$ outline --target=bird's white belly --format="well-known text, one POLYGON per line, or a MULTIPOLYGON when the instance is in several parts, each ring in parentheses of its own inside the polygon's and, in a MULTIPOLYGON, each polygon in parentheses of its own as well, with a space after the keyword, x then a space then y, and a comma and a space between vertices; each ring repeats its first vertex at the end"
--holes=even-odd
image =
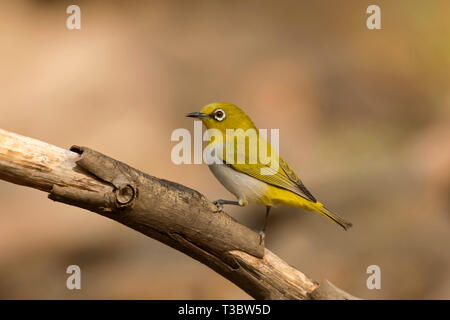
POLYGON ((237 171, 224 164, 212 164, 208 166, 215 176, 225 187, 229 191, 238 198, 238 200, 247 201, 256 203, 260 202, 260 199, 264 197, 268 189, 267 184, 252 177, 243 173, 237 171))

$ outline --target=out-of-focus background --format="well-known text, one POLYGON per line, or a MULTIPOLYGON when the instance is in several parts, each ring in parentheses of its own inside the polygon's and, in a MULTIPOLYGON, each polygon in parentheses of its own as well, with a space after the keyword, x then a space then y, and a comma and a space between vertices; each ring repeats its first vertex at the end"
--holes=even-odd
MULTIPOLYGON (((210 200, 233 197, 216 181, 205 165, 176 165, 171 162, 171 132, 177 128, 193 129, 193 121, 183 115, 214 101, 229 101, 243 108, 260 128, 280 128, 280 153, 318 198, 355 224, 348 233, 316 214, 284 207, 273 209, 266 237, 267 247, 292 265, 316 280, 327 279, 356 296, 371 299, 450 299, 450 218, 449 214, 450 122, 450 26, 448 1, 259 1, 21 1, 0 2, 0 128, 65 147, 75 144, 89 146, 155 176, 179 182, 204 193, 210 200), (81 30, 66 29, 66 7, 73 3, 81 7, 81 30), (366 8, 371 4, 380 5, 382 30, 366 29, 366 8), (366 267, 377 264, 381 269, 381 290, 368 290, 366 267)), ((0 181, 0 298, 53 298, 247 299, 248 295, 203 265, 178 252, 117 223, 80 209, 49 201, 42 192, 0 181), (66 267, 73 264, 82 267, 82 290, 66 290, 66 267)), ((245 208, 228 207, 227 212, 254 229, 263 226, 264 209, 253 204, 245 208)))

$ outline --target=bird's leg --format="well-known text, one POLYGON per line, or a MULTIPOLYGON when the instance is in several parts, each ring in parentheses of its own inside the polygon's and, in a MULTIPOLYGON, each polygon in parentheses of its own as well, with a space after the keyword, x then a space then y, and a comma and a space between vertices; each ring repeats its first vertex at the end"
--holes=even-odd
POLYGON ((237 201, 235 201, 227 200, 220 199, 212 202, 214 203, 212 204, 216 205, 217 209, 217 211, 214 211, 215 213, 224 211, 223 210, 223 206, 224 204, 235 205, 242 205, 237 201))
POLYGON ((271 206, 266 206, 266 211, 264 224, 263 229, 259 232, 260 238, 260 244, 264 241, 265 235, 265 231, 267 226, 269 213, 270 213, 271 206))

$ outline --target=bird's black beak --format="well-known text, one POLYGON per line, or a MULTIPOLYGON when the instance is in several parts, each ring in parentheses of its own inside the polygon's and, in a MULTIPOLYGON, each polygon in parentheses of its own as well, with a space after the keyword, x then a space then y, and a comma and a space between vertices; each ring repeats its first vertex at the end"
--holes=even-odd
POLYGON ((197 118, 209 118, 209 115, 206 114, 201 112, 194 112, 187 114, 186 117, 197 118))

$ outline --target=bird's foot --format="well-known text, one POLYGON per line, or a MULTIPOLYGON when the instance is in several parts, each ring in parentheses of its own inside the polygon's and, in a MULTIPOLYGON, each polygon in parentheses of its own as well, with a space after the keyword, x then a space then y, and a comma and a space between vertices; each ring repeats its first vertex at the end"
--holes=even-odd
POLYGON ((217 211, 214 211, 215 213, 224 211, 223 210, 223 206, 224 204, 231 205, 239 205, 241 204, 237 201, 226 200, 220 199, 212 202, 214 203, 212 204, 216 205, 217 209, 217 211))
POLYGON ((219 213, 223 211, 223 203, 219 200, 215 200, 217 201, 213 201, 213 204, 216 206, 217 210, 212 212, 217 213, 219 213))
POLYGON ((264 241, 265 237, 265 232, 261 230, 259 233, 260 239, 260 244, 259 242, 260 246, 264 241))

